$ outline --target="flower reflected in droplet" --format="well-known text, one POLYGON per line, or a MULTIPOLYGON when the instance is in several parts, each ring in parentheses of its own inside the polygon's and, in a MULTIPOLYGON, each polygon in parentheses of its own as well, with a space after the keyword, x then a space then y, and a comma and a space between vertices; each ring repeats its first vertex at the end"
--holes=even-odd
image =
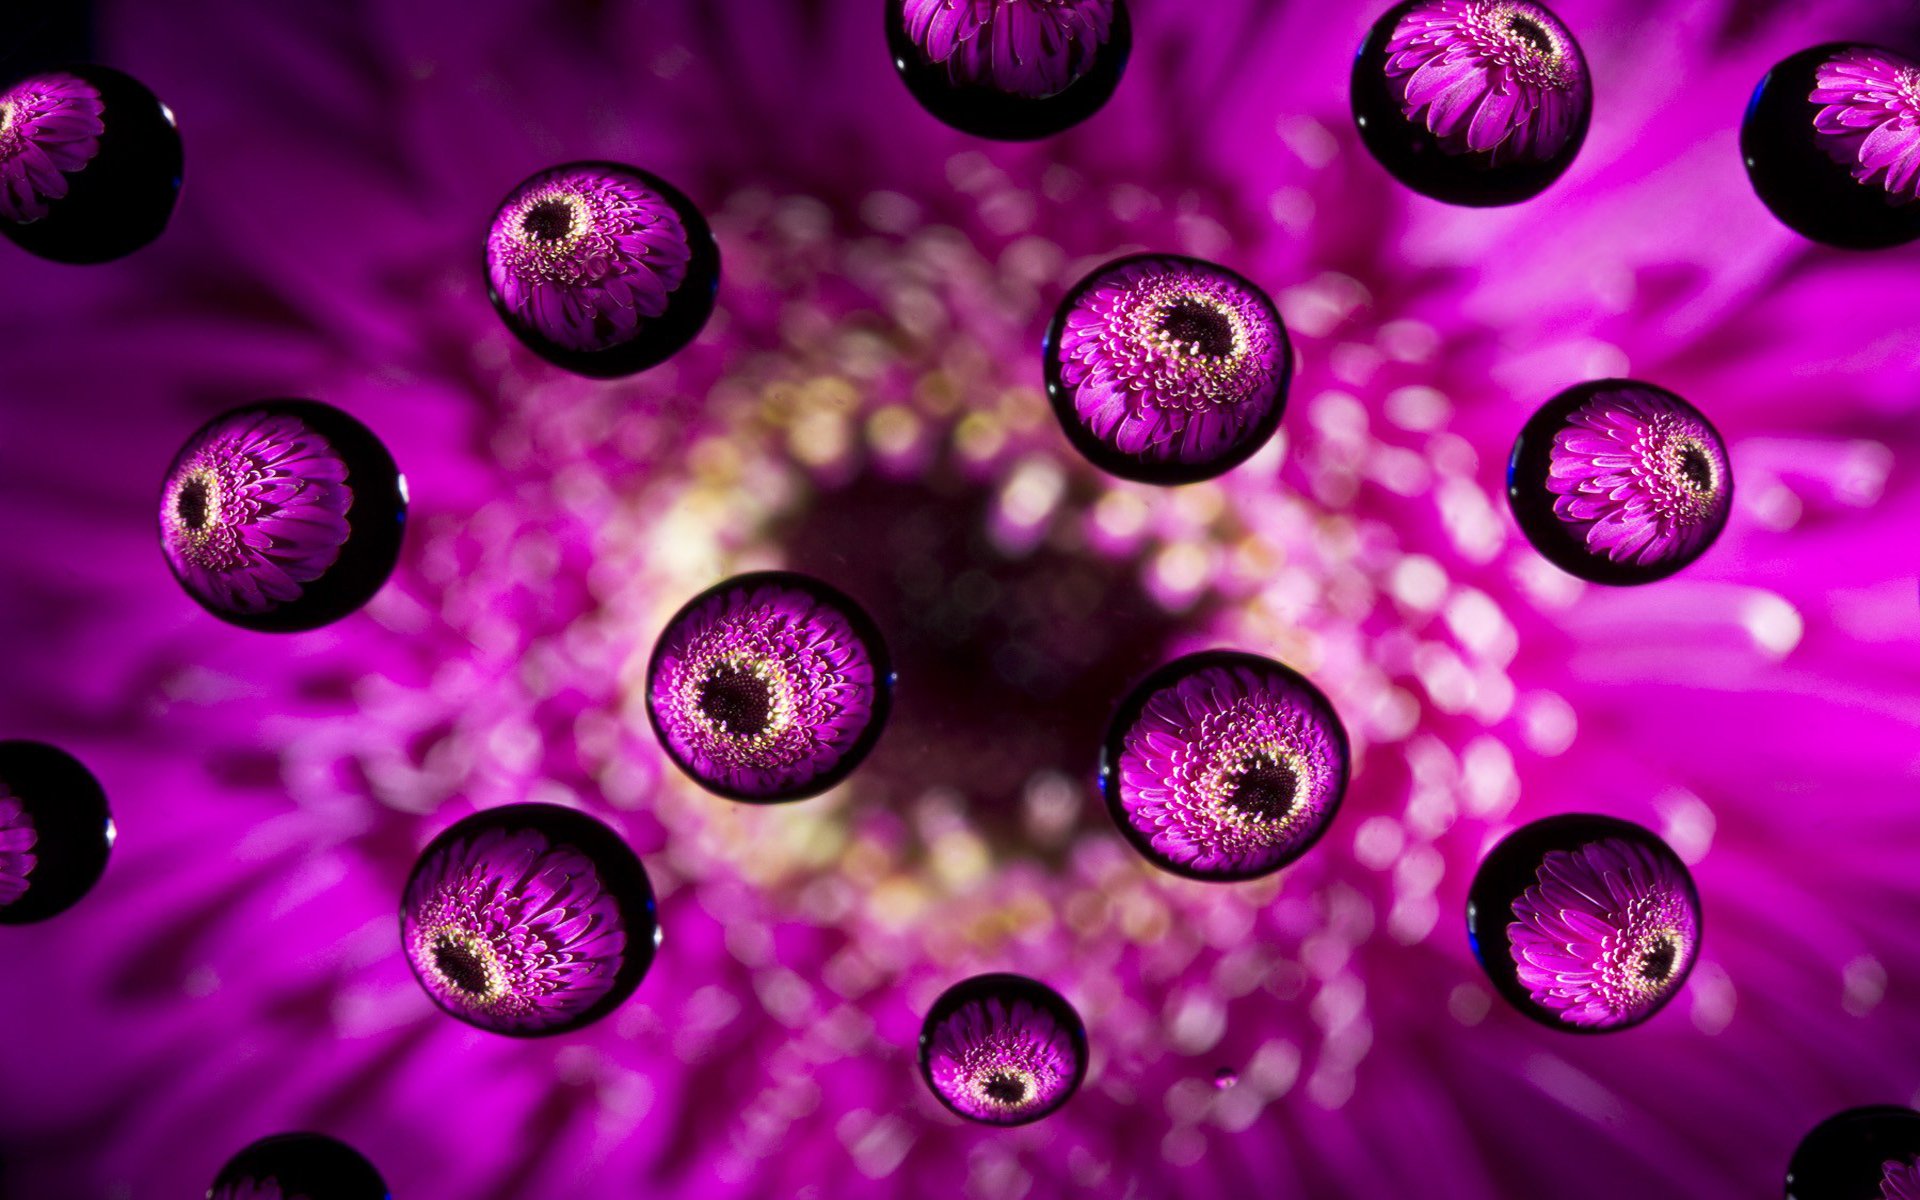
POLYGON ((26 894, 38 858, 33 852, 38 838, 37 831, 23 801, 9 792, 4 782, 0 780, 0 908, 4 908, 26 894))
POLYGON ((1920 1160, 1908 1158, 1885 1162, 1882 1167, 1881 1194, 1880 1200, 1920 1200, 1920 1160))
POLYGON ((1087 1048, 1085 1028, 1071 1006, 1050 987, 1022 976, 999 974, 972 977, 945 992, 927 1014, 920 1040, 921 1069, 936 1097, 959 1116, 986 1124, 1019 1125, 1039 1120, 1063 1105, 1077 1089, 1086 1071, 1087 1048))
POLYGON ((1820 107, 1813 120, 1821 147, 1860 183, 1880 186, 1902 205, 1920 200, 1920 66, 1888 50, 1850 45, 1819 64, 1810 101, 1820 107))
POLYGON ((79 77, 58 72, 32 76, 0 94, 0 218, 24 224, 46 218, 50 202, 66 197, 70 185, 68 177, 86 168, 98 153, 104 128, 102 99, 97 89, 79 77))

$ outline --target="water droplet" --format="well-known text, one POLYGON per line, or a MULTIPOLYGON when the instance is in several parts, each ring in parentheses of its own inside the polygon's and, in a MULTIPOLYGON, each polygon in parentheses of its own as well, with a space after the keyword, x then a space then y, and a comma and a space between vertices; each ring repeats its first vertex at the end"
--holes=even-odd
POLYGON ((1213 1074, 1213 1086, 1217 1089, 1223 1091, 1230 1089, 1236 1085, 1239 1079, 1237 1072, 1230 1068, 1222 1067, 1213 1074))
POLYGON ((1011 973, 975 976, 949 988, 934 1004, 923 1023, 919 1048, 921 1071, 932 1092, 949 1110, 966 1119, 993 1125, 1020 1125, 1036 1121, 1055 1111, 1075 1093, 1085 1074, 1089 1050, 1084 1025, 1072 1006, 1057 992, 1036 980, 1011 973))
POLYGON ((210 1200, 275 1200, 279 1197, 311 1197, 329 1200, 390 1200, 387 1185, 370 1162, 355 1149, 332 1137, 310 1133, 290 1133, 266 1137, 249 1145, 229 1160, 217 1175, 208 1194, 210 1200))
POLYGON ((402 949, 423 989, 445 1012, 485 1030, 517 1036, 547 1035, 578 1029, 606 1015, 631 995, 651 965, 660 936, 653 891, 642 863, 624 841, 602 822, 573 810, 545 804, 520 804, 489 810, 463 819, 433 840, 422 853, 407 882, 401 906, 402 949))
POLYGON ((1790 1160, 1786 1181, 1786 1200, 1920 1200, 1920 1112, 1898 1106, 1871 1106, 1845 1110, 1820 1123, 1801 1141, 1790 1160))
POLYGON ((1541 193, 1567 170, 1583 145, 1592 112, 1591 79, 1578 43, 1560 19, 1542 5, 1524 2, 1467 5, 1437 0, 1409 0, 1388 11, 1368 32, 1351 73, 1351 102, 1357 126, 1370 152, 1398 180, 1419 193, 1453 204, 1481 206, 1513 204, 1541 193))
POLYGON ((1474 952, 1498 992, 1524 1014, 1551 1027, 1582 1033, 1609 1032, 1635 1026, 1653 1016, 1678 993, 1697 960, 1702 927, 1700 902, 1687 868, 1665 843, 1642 827, 1609 817, 1564 814, 1528 824, 1501 841, 1478 868, 1469 893, 1467 919, 1474 952))
POLYGON ((235 409, 207 423, 190 437, 169 468, 162 489, 159 519, 161 546, 174 576, 191 597, 215 616, 246 629, 274 632, 304 631, 334 622, 363 606, 387 580, 398 558, 407 506, 404 484, 391 455, 367 427, 341 410, 313 401, 287 399, 235 409))
POLYGON ((51 918, 71 907, 94 886, 104 871, 115 833, 103 789, 86 767, 61 749, 33 741, 0 741, 0 924, 27 924, 51 918))
POLYGON ((684 194, 661 178, 633 167, 604 162, 578 162, 546 170, 520 183, 494 214, 485 248, 489 295, 504 324, 529 348, 552 363, 579 374, 599 378, 629 375, 666 361, 699 334, 713 311, 720 275, 719 248, 703 215, 684 194))

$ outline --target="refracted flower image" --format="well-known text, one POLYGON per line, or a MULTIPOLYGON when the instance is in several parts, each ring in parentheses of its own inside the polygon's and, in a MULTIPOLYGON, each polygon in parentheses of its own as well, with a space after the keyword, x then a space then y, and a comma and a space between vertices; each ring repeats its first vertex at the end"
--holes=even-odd
POLYGON ((40 922, 64 913, 94 887, 105 869, 115 833, 104 791, 91 772, 70 754, 53 746, 25 740, 0 741, 0 926, 40 922))
POLYGON ((601 161, 555 167, 523 181, 502 203, 492 220, 485 254, 490 295, 505 324, 534 351, 579 374, 601 377, 631 374, 664 361, 700 333, 713 309, 720 271, 717 245, 704 217, 686 196, 658 177, 631 167, 601 161))
POLYGON ((1584 579, 1608 584, 1641 584, 1668 577, 1701 557, 1720 535, 1732 511, 1733 473, 1725 443, 1715 427, 1691 404, 1664 388, 1631 380, 1603 380, 1572 387, 1547 403, 1523 428, 1509 457, 1508 496, 1515 518, 1532 543, 1557 566, 1584 579))
POLYGON ((1915 1200, 1920 1197, 1920 1112, 1901 1106, 1881 1105, 1848 1109, 1823 1120, 1804 1137, 1794 1151, 1787 1172, 1785 1193, 1788 1200, 1915 1200))
POLYGON ((1741 102, 1772 61, 1835 37, 1914 49, 1920 15, 1900 1, 1547 0, 1578 34, 1601 105, 1576 167, 1532 202, 1488 210, 1433 203, 1383 172, 1354 128, 1344 82, 1378 6, 1238 1, 1130 4, 1135 54, 1100 114, 1038 146, 979 139, 924 114, 887 60, 881 1, 311 5, 98 3, 99 53, 164 90, 190 142, 194 175, 167 235, 119 265, 80 271, 14 254, 0 299, 0 628, 9 631, 0 734, 64 747, 100 778, 121 833, 97 887, 55 920, 1 929, 0 1125, 1 1195, 198 1196, 234 1149, 283 1128, 339 1136, 414 1200, 877 1200, 1295 1195, 1322 1200, 1744 1200, 1772 1194, 1806 1130, 1846 1105, 1911 1101, 1920 1037, 1911 784, 1920 688, 1912 530, 1920 525, 1920 361, 1909 353, 1914 248, 1851 256, 1808 244, 1755 200, 1733 149, 1741 102), (266 637, 207 616, 181 595, 152 539, 160 470, 188 432, 240 403, 312 395, 364 420, 405 468, 413 502, 393 576, 355 615, 299 637, 266 637), (415 977, 394 912, 424 846, 469 813, 547 803, 605 822, 644 862, 668 936, 634 993, 600 1020, 554 1037, 499 1036, 448 1015, 415 977), (1102 264, 1149 251, 1226 265, 1268 292, 1295 356, 1282 427, 1234 471, 1173 488, 1114 477, 1062 436, 1038 353, 1062 297, 1102 264), (1314 848, 1274 874, 1227 885, 1177 876, 1136 851, 1100 792, 1098 753, 1117 704, 1165 663, 1223 646, 1288 665, 1324 695, 1348 736, 1349 785, 1314 848), (681 770, 648 717, 648 665, 673 616, 718 581, 792 570, 853 598, 881 633, 899 682, 873 751, 836 786, 798 804, 729 803, 681 770), (1707 912, 1691 975, 1659 1014, 1627 1033, 1585 1038, 1516 1010, 1479 967, 1460 919, 1476 866, 1513 829, 1596 807, 1659 836, 1693 876, 1707 912), (483 232, 513 182, 567 161, 638 163, 696 198, 724 251, 726 280, 703 334, 644 374, 594 381, 529 351, 489 302, 483 232), (1712 418, 1739 479, 1724 532, 1695 564, 1650 588, 1597 587, 1545 560, 1509 513, 1504 469, 1517 429, 1560 390, 1608 377, 1654 380, 1712 418), (997 1129, 954 1116, 918 1070, 921 1023, 948 987, 988 972, 1017 972, 1067 997, 1087 1030, 1086 1074, 1072 1100, 1031 1126, 997 1129))
POLYGON ((1436 199, 1463 205, 1509 205, 1535 196, 1566 172, 1583 144, 1592 115, 1592 86, 1582 49, 1566 25, 1546 7, 1523 0, 1409 0, 1388 11, 1373 25, 1352 66, 1351 93, 1355 121, 1371 153, 1403 184, 1436 199))
POLYGON ((1547 1025, 1579 1032, 1611 1032, 1635 1026, 1653 1016, 1680 991, 1698 959, 1702 925, 1700 900, 1685 865, 1662 840, 1632 823, 1591 815, 1560 815, 1523 826, 1495 847, 1478 869, 1468 900, 1468 927, 1475 950, 1496 989, 1523 1012, 1547 1025))
POLYGON ((915 98, 938 119, 972 135, 1003 140, 1028 140, 1053 136, 1087 119, 1105 105, 1117 87, 1131 50, 1132 34, 1126 0, 886 0, 886 29, 895 67, 915 98))
POLYGON ((1072 1006, 1051 987, 1024 976, 1000 973, 972 977, 945 991, 926 1014, 919 1040, 920 1068, 930 1090, 954 1115, 983 1124, 1008 1126, 1034 1123, 1058 1109, 1072 1097, 1085 1076, 1089 1051, 1085 1028, 1072 1006))
POLYGON ((214 616, 247 628, 282 633, 326 625, 358 609, 385 583, 398 556, 406 510, 406 488, 390 455, 370 430, 348 414, 313 401, 276 401, 234 410, 211 421, 190 437, 166 472, 159 513, 160 544, 175 578, 193 599, 214 616))
POLYGON ((1217 651, 1186 656, 1147 676, 1117 708, 1102 752, 1101 777, 1109 808, 1121 830, 1143 855, 1166 870, 1204 880, 1237 881, 1267 875, 1296 860, 1327 832, 1345 794, 1350 766, 1347 735, 1326 697, 1305 678, 1278 663, 1251 654, 1217 651))
POLYGON ((1754 91, 1741 129, 1741 149, 1752 184, 1762 201, 1782 222, 1808 238, 1848 248, 1879 249, 1920 239, 1920 62, 1894 49, 1866 43, 1825 43, 1787 57, 1769 70, 1754 91))
POLYGON ((604 1017, 631 995, 652 962, 660 933, 651 884, 637 857, 618 836, 596 819, 555 805, 522 803, 469 816, 440 835, 423 851, 407 883, 401 905, 401 938, 410 967, 427 995, 447 1013, 489 1032, 526 1036, 566 1033, 604 1017))
POLYGON ((1271 438, 1283 417, 1294 361, 1284 325, 1269 296, 1251 281, 1219 265, 1183 256, 1154 254, 1123 258, 1094 270, 1061 299, 1042 350, 1049 397, 1068 440, 1095 465, 1121 478, 1164 484, 1186 483, 1217 476, 1249 459, 1271 438))
POLYGON ((288 1133, 265 1137, 246 1146, 224 1165, 206 1194, 209 1200, 389 1200, 390 1192, 376 1168, 356 1149, 333 1137, 315 1133, 288 1133))
POLYGON ((887 722, 894 678, 884 639, 856 601, 818 580, 792 572, 761 572, 729 578, 686 603, 662 632, 647 671, 646 710, 665 752, 689 778, 721 796, 758 803, 792 800, 818 794, 845 779, 871 751, 887 722))
POLYGON ((45 219, 51 202, 65 198, 70 186, 67 177, 84 169, 100 151, 102 102, 99 92, 79 77, 62 72, 31 76, 0 93, 0 217, 19 224, 45 219))
POLYGON ((119 258, 151 242, 166 227, 181 181, 182 148, 172 113, 142 84, 121 72, 98 66, 76 66, 33 74, 0 90, 0 233, 36 255, 64 263, 97 263, 119 258))

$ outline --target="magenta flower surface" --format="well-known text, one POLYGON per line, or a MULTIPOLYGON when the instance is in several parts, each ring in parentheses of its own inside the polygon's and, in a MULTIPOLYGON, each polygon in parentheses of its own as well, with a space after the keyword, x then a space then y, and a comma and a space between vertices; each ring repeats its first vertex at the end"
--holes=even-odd
POLYGON ((1920 1161, 1907 1159, 1889 1161, 1883 1164, 1883 1175, 1880 1200, 1920 1200, 1920 1161))
POLYGON ((1098 120, 1042 147, 987 144, 924 117, 879 50, 879 2, 522 6, 101 4, 103 45, 190 115, 196 175, 169 235, 106 275, 13 256, 22 283, 0 290, 6 409, 0 524, 10 531, 0 625, 12 632, 0 727, 72 747, 111 789, 123 833, 101 884, 70 912, 5 935, 0 1066, 0 1158, 24 1196, 196 1195, 229 1152, 269 1128, 327 1128, 364 1149, 402 1198, 555 1200, 638 1191, 659 1200, 1237 1196, 1741 1200, 1776 1194, 1789 1147, 1828 1112, 1859 1097, 1910 1097, 1920 1046, 1910 790, 1920 691, 1911 531, 1920 524, 1920 369, 1906 345, 1914 250, 1843 256, 1804 245, 1752 198, 1727 130, 1739 99, 1779 56, 1844 31, 1904 45, 1920 24, 1895 0, 1810 5, 1566 0, 1607 101, 1575 179, 1511 209, 1459 210, 1408 196, 1367 154, 1339 86, 1368 15, 1341 4, 1139 5, 1136 62, 1098 120), (183 607, 149 540, 156 470, 186 431, 241 397, 296 390, 369 416, 406 465, 416 499, 399 568, 359 616, 294 639, 263 639, 183 607), (644 855, 671 938, 627 1003, 562 1038, 492 1037, 442 1013, 413 977, 392 913, 424 841, 463 813, 532 799, 607 820, 644 855), (1061 297, 1092 268, 1147 247, 1229 264, 1269 288, 1298 356, 1283 431, 1237 472, 1180 488, 1139 487, 1093 468, 1061 438, 1034 353, 1061 297), (1301 669, 1344 718, 1354 767, 1341 813, 1314 849, 1278 875, 1222 887, 1173 876, 1132 851, 1095 791, 1093 754, 1116 699, 1160 662, 1228 644, 1301 669), (854 594, 884 631, 903 685, 880 744, 843 786, 800 805, 725 804, 685 776, 650 728, 645 673, 660 630, 714 580, 785 567, 854 594), (1600 804, 1668 840, 1713 907, 1691 979, 1659 1017, 1621 1036, 1581 1038, 1513 1012, 1474 962, 1455 918, 1485 847, 1517 824, 1600 804), (491 308, 476 241, 507 183, 571 154, 646 163, 698 190, 729 260, 708 333, 644 376, 583 381, 524 349, 491 308), (1627 372, 1696 399, 1723 428, 1740 485, 1715 550, 1656 588, 1594 588, 1545 564, 1503 508, 1505 448, 1543 396, 1627 372), (1012 969, 1070 995, 1089 1033, 1087 1076, 1072 1101, 1027 1129, 988 1129, 952 1116, 916 1070, 921 1019, 955 980, 1012 969))
POLYGON ((37 859, 33 851, 37 840, 35 825, 22 800, 8 791, 4 783, 0 781, 0 907, 5 907, 26 894, 37 859))
POLYGON ((1413 5, 1399 20, 1386 46, 1386 73, 1398 86, 1404 116, 1425 126, 1448 153, 1484 155, 1494 165, 1520 160, 1548 162, 1560 154, 1583 126, 1587 70, 1570 33, 1557 17, 1543 7, 1520 0, 1427 0, 1413 5))
POLYGON ((909 37, 930 63, 944 65, 954 84, 983 86, 1021 97, 1040 98, 1057 94, 1088 73, 1112 33, 1117 0, 904 0, 904 20, 909 37))
POLYGON ((487 240, 488 279, 504 311, 556 345, 572 351, 603 351, 635 339, 647 324, 664 316, 674 294, 686 283, 693 254, 691 236, 672 203, 636 173, 606 164, 584 164, 553 169, 526 180, 500 205, 487 240))
POLYGON ((1808 99, 1820 108, 1813 120, 1821 147, 1838 163, 1848 168, 1859 183, 1880 186, 1903 205, 1920 200, 1920 65, 1890 51, 1847 46, 1815 69, 1815 86, 1808 99))
POLYGON ((31 76, 0 94, 0 218, 19 223, 35 222, 48 216, 49 204, 67 195, 70 176, 86 168, 99 151, 104 126, 102 97, 92 85, 74 76, 57 72, 31 76))
POLYGON ((1024 1125, 1047 1116, 1071 1098, 1086 1073, 1088 1046, 1083 1024, 1070 1005, 1048 986, 1021 976, 998 974, 975 977, 954 986, 941 996, 927 1015, 920 1038, 922 1071, 935 1095, 954 1113, 969 1120, 994 1125, 1024 1125))
POLYGON ((1236 273, 1209 263, 1177 256, 1147 255, 1107 264, 1083 280, 1062 302, 1047 339, 1047 372, 1056 410, 1070 437, 1095 463, 1124 477, 1177 483, 1215 475, 1245 460, 1270 437, 1283 414, 1293 358, 1281 318, 1264 292, 1236 273))
POLYGON ((168 473, 163 489, 160 515, 162 547, 178 580, 197 600, 213 609, 245 615, 259 615, 293 602, 336 563, 353 529, 347 517, 354 501, 345 459, 320 433, 297 417, 263 408, 244 410, 204 427, 184 446, 168 473))
POLYGON ((1345 791, 1349 768, 1347 738, 1325 697, 1306 680, 1278 664, 1245 654, 1203 654, 1179 660, 1149 678, 1116 716, 1103 767, 1115 816, 1147 856, 1168 868, 1203 879, 1236 880, 1267 874, 1297 859, 1327 830, 1345 791))
POLYGON ((1698 943, 1699 917, 1685 870, 1656 844, 1609 837, 1572 851, 1549 850, 1537 870, 1537 882, 1514 900, 1508 935, 1519 979, 1537 1004, 1567 1024, 1586 1027, 1614 1027, 1640 1019, 1666 1001, 1690 971, 1698 943))
POLYGON ((696 782, 723 795, 753 801, 793 799, 817 793, 844 778, 870 750, 885 724, 892 679, 881 637, 851 598, 792 573, 761 573, 728 580, 691 601, 663 631, 648 672, 647 709, 667 753, 696 782))

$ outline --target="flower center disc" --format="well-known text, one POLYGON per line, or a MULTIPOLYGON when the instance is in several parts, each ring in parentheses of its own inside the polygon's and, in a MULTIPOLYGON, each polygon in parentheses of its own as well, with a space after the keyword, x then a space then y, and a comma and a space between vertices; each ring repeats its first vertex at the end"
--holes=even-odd
POLYGON ((754 738, 767 731, 771 722, 773 707, 772 690, 764 679, 751 671, 733 664, 723 663, 715 665, 699 686, 698 702, 701 712, 719 731, 739 738, 754 738))
POLYGON ((443 936, 434 943, 431 950, 435 968, 450 985, 474 997, 484 998, 491 993, 491 982, 487 966, 473 950, 461 941, 443 936))
POLYGON ((1013 1075, 1002 1072, 991 1076, 982 1084, 982 1090, 988 1098, 997 1103, 1008 1106, 1018 1105, 1027 1099, 1027 1087, 1024 1081, 1013 1075))
POLYGON ((1688 444, 1681 448, 1678 458, 1678 468, 1682 483, 1697 495, 1704 497, 1711 493, 1713 478, 1711 465, 1704 451, 1696 445, 1688 444))
POLYGON ((1641 957, 1640 972, 1643 979, 1654 984, 1664 983, 1670 978, 1677 958, 1678 948, 1672 938, 1664 937, 1641 957))
POLYGON ((1263 756, 1251 761, 1235 781, 1227 801, 1234 809, 1258 821, 1265 822, 1282 820, 1296 805, 1299 789, 1299 778, 1295 771, 1286 765, 1263 756))
POLYGON ((574 216, 570 206, 557 199, 547 199, 537 203, 527 210, 521 221, 521 230, 535 242, 550 243, 562 240, 573 232, 574 216))
POLYGON ((187 530, 198 531, 206 526, 209 514, 209 493, 205 481, 196 478, 188 481, 181 487, 176 500, 176 512, 181 523, 187 530))
POLYGON ((1539 25, 1523 15, 1516 13, 1508 16, 1507 25, 1509 32, 1523 41, 1535 52, 1543 57, 1551 56, 1555 49, 1552 37, 1539 25))
POLYGON ((1159 328, 1162 335, 1172 345, 1191 355, 1217 359, 1230 357, 1237 347, 1233 327, 1227 316, 1215 307, 1194 299, 1183 299, 1170 304, 1161 320, 1159 328))

